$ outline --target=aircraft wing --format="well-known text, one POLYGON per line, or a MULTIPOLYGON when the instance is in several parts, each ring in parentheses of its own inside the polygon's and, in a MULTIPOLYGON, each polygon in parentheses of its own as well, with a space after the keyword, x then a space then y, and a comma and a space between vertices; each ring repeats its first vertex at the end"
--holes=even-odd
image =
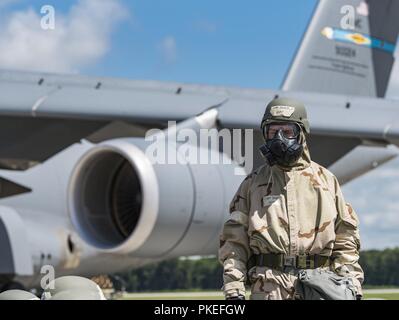
MULTIPOLYGON (((321 94, 305 92, 288 92, 277 90, 246 89, 177 83, 166 83, 154 81, 142 81, 107 79, 99 79, 77 76, 68 76, 13 72, 0 72, 0 113, 3 119, 8 117, 14 121, 25 119, 35 120, 70 121, 71 124, 86 121, 102 125, 110 121, 119 120, 146 123, 180 121, 194 116, 208 109, 215 107, 219 108, 219 120, 223 126, 231 128, 258 128, 267 102, 277 96, 294 97, 304 102, 307 107, 312 127, 312 134, 319 135, 346 136, 387 140, 395 140, 399 131, 396 127, 395 118, 398 101, 394 100, 334 94, 321 94)), ((15 129, 24 130, 23 126, 15 129)))
MULTIPOLYGON (((364 147, 377 146, 382 147, 377 158, 373 157, 373 163, 378 165, 394 156, 390 150, 387 154, 385 145, 398 143, 398 125, 395 120, 397 101, 384 99, 394 61, 394 51, 399 29, 399 2, 387 0, 322 0, 318 4, 284 82, 281 90, 259 90, 149 81, 138 81, 88 77, 0 71, 0 135, 0 162, 0 166, 5 163, 8 168, 27 169, 31 164, 43 161, 75 142, 88 137, 94 142, 113 137, 144 135, 147 128, 164 128, 168 121, 180 121, 193 117, 207 109, 217 107, 219 111, 218 121, 222 128, 258 128, 266 103, 276 96, 289 96, 302 100, 307 107, 312 131, 310 143, 314 159, 327 167, 336 164, 347 167, 338 161, 351 153, 355 154, 354 159, 364 159, 364 147), (353 26, 342 25, 342 8, 353 8, 354 19, 349 19, 353 26)), ((262 142, 259 133, 254 136, 255 149, 262 142)), ((354 173, 344 175, 354 178, 359 172, 354 173)), ((256 163, 260 161, 255 151, 256 163)))
POLYGON ((210 94, 194 90, 176 94, 179 89, 179 84, 163 84, 152 82, 125 81, 109 79, 93 79, 77 76, 61 76, 16 72, 0 72, 0 135, 0 159, 22 159, 34 161, 42 161, 73 143, 97 131, 113 121, 120 120, 142 124, 149 124, 153 127, 163 126, 168 120, 182 120, 201 112, 205 109, 223 102, 226 98, 226 94, 217 92, 210 94))
MULTIPOLYGON (((2 72, 0 78, 1 101, 0 106, 1 122, 0 159, 22 159, 41 162, 75 142, 87 137, 116 121, 128 124, 164 128, 168 121, 180 121, 192 117, 210 108, 217 108, 220 128, 247 128, 258 129, 267 102, 277 95, 294 97, 303 101, 307 107, 311 126, 311 146, 314 159, 327 167, 365 140, 384 145, 399 142, 399 124, 395 120, 397 101, 386 99, 303 92, 284 92, 277 90, 260 90, 149 81, 138 81, 107 79, 99 79, 77 76, 65 76, 28 73, 2 72), (332 149, 326 153, 326 147, 332 149)), ((259 143, 259 139, 253 143, 259 143)))

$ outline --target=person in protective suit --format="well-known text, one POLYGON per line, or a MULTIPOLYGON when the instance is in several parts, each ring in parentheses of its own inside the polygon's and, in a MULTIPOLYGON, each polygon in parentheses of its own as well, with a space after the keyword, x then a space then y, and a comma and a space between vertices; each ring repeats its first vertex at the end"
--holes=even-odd
POLYGON ((336 177, 325 168, 311 160, 306 140, 310 130, 305 107, 301 102, 290 99, 279 98, 272 101, 267 106, 261 125, 265 143, 260 149, 267 162, 247 176, 240 186, 230 204, 230 217, 225 223, 220 237, 219 260, 223 265, 223 289, 226 299, 245 299, 245 283, 251 284, 251 299, 273 300, 298 298, 295 288, 298 272, 305 269, 328 270, 351 279, 358 298, 362 296, 363 271, 358 262, 360 246, 357 215, 351 206, 345 201, 336 177))

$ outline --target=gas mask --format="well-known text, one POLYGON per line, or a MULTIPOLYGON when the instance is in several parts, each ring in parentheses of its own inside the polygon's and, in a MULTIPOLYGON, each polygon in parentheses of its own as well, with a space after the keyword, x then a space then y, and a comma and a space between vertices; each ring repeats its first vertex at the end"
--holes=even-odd
POLYGON ((272 123, 265 126, 263 134, 265 139, 265 144, 260 147, 260 151, 267 161, 270 166, 277 164, 284 167, 292 167, 300 158, 303 152, 303 146, 300 142, 300 138, 301 129, 299 125, 295 123, 272 123))

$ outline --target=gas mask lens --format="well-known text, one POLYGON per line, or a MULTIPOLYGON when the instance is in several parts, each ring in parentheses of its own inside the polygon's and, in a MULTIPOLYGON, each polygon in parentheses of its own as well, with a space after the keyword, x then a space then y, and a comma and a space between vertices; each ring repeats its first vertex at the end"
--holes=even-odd
POLYGON ((293 139, 298 137, 300 133, 300 128, 298 124, 294 123, 273 123, 265 126, 264 131, 264 135, 266 139, 273 139, 278 131, 281 130, 281 131, 283 135, 286 139, 293 139))

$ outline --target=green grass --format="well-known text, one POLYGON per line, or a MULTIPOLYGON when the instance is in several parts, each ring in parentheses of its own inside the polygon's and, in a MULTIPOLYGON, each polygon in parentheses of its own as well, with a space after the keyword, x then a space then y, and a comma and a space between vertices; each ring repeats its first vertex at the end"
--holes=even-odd
MULTIPOLYGON (((127 300, 222 300, 225 298, 222 296, 205 296, 207 295, 192 296, 188 295, 183 297, 181 296, 177 296, 171 291, 170 295, 164 296, 157 296, 155 292, 154 295, 150 297, 131 297, 127 296, 120 299, 127 300)), ((374 299, 395 300, 399 300, 399 293, 386 293, 376 294, 372 293, 370 294, 365 294, 363 299, 374 299)), ((246 298, 249 299, 249 293, 246 298)))
POLYGON ((157 297, 133 298, 121 298, 124 300, 224 300, 224 298, 222 297, 209 296, 189 297, 183 297, 169 296, 167 297, 157 297))
POLYGON ((399 287, 398 286, 380 285, 364 285, 362 286, 363 290, 372 289, 398 289, 399 291, 399 287))
POLYGON ((377 299, 394 300, 399 300, 399 293, 383 293, 379 294, 366 294, 364 295, 364 299, 377 299))

